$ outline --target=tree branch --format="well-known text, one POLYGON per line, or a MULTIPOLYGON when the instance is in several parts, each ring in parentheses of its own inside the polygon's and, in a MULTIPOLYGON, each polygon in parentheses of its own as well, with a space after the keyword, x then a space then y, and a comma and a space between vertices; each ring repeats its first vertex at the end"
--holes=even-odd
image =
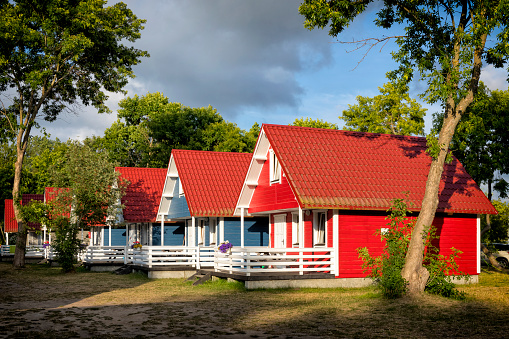
POLYGON ((381 43, 383 43, 380 49, 380 53, 386 45, 391 39, 404 38, 407 36, 404 35, 400 36, 391 36, 380 38, 369 38, 358 40, 354 40, 350 42, 344 41, 339 41, 336 43, 345 44, 355 44, 359 46, 346 52, 349 53, 359 50, 367 46, 369 46, 367 50, 357 64, 352 70, 355 70, 375 46, 381 43))

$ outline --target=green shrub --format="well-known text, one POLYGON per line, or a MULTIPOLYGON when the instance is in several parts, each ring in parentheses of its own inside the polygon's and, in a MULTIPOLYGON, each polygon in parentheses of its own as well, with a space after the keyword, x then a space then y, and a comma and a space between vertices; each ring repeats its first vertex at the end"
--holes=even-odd
MULTIPOLYGON (((412 231, 416 220, 407 217, 408 209, 404 199, 394 199, 393 204, 389 210, 391 214, 385 219, 389 220, 385 233, 378 229, 375 235, 380 237, 385 243, 382 254, 377 257, 372 257, 366 247, 357 249, 360 258, 363 262, 362 269, 369 273, 369 277, 373 278, 384 297, 391 299, 400 297, 406 292, 407 282, 401 275, 412 231)), ((426 247, 423 264, 430 274, 425 290, 430 293, 458 299, 464 298, 464 294, 456 290, 450 274, 467 277, 460 272, 455 260, 462 252, 453 248, 449 256, 440 255, 437 248, 433 245, 433 241, 439 238, 436 234, 436 230, 432 225, 425 239, 426 247)))

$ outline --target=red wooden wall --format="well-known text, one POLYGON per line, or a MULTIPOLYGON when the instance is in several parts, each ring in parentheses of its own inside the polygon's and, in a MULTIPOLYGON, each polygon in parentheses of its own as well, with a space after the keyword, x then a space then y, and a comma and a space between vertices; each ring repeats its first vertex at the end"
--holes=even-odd
POLYGON ((281 183, 278 183, 270 185, 270 167, 269 154, 267 154, 267 159, 264 164, 261 171, 257 186, 252 196, 248 211, 250 213, 262 212, 283 209, 294 208, 298 208, 298 204, 286 178, 283 174, 281 178, 281 183))

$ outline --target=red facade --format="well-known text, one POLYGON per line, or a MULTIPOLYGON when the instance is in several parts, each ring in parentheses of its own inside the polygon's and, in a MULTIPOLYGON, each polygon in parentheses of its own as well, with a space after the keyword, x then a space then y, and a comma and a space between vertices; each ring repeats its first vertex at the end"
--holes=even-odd
POLYGON ((298 204, 292 191, 285 175, 282 175, 281 179, 281 183, 270 184, 270 176, 269 178, 270 166, 269 161, 266 161, 262 168, 258 181, 258 185, 252 197, 248 212, 251 213, 255 213, 269 210, 273 210, 293 208, 298 208, 298 204))
MULTIPOLYGON (((264 125, 237 206, 248 206, 248 213, 270 215, 270 245, 275 248, 275 217, 286 215, 285 248, 316 248, 317 253, 322 249, 333 250, 335 255, 337 278, 366 278, 357 250, 366 246, 373 257, 381 254, 384 244, 376 232, 388 227, 387 210, 391 205, 391 201, 408 188, 410 192, 411 210, 417 212, 420 208, 428 171, 430 159, 425 150, 425 138, 407 137, 271 125, 264 125), (292 216, 299 212, 299 206, 302 211, 303 234, 298 245, 294 242, 292 216), (326 211, 325 242, 315 245, 318 214, 326 211), (275 162, 274 154, 281 167, 281 182, 271 183, 275 162)), ((452 247, 462 252, 456 260, 461 272, 473 275, 479 274, 479 244, 478 214, 497 212, 459 162, 455 159, 453 163, 446 166, 440 187, 439 197, 440 202, 434 222, 439 238, 433 242, 441 255, 448 256, 452 251, 452 247)))
POLYGON ((5 232, 18 232, 18 226, 15 217, 13 205, 13 199, 5 199, 4 214, 4 218, 5 232))

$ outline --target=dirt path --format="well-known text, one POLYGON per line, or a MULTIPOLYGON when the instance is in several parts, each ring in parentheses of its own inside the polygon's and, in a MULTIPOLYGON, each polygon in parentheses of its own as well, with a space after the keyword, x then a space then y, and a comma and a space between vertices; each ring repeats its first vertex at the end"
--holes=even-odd
POLYGON ((470 300, 456 301, 427 295, 419 300, 384 300, 372 289, 357 289, 246 291, 238 284, 216 282, 198 287, 179 279, 149 280, 141 275, 118 276, 108 273, 82 273, 63 275, 57 269, 33 266, 21 271, 13 271, 10 265, 0 263, 0 338, 156 338, 177 337, 278 338, 329 337, 362 338, 421 338, 440 337, 469 338, 506 337, 509 330, 509 280, 506 275, 492 285, 464 287, 470 300), (489 315, 489 321, 481 315, 489 315))

